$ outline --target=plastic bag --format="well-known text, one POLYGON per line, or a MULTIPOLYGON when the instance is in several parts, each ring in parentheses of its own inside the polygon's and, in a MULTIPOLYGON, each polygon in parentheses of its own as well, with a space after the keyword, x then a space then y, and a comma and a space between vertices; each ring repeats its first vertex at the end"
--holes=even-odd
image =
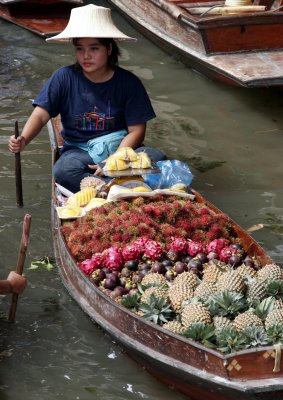
POLYGON ((178 183, 182 183, 187 186, 189 186, 193 179, 193 175, 190 170, 187 164, 179 160, 165 160, 163 161, 158 161, 157 164, 161 172, 158 174, 149 174, 143 176, 144 181, 153 189, 161 188, 160 189, 168 188, 178 183))

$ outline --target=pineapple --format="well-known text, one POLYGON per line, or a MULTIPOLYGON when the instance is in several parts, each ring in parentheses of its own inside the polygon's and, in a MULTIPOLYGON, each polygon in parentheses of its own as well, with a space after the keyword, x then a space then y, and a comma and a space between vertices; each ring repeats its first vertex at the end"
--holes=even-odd
POLYGON ((148 299, 147 303, 141 303, 138 311, 143 313, 143 318, 147 320, 151 321, 157 324, 161 325, 169 321, 174 319, 174 313, 170 305, 167 301, 166 297, 157 297, 152 293, 148 299))
POLYGON ((247 285, 246 296, 248 300, 251 304, 255 302, 262 301, 267 295, 266 284, 258 279, 254 278, 255 279, 250 279, 247 281, 247 285))
POLYGON ((227 271, 227 266, 224 264, 220 262, 216 263, 210 264, 204 264, 203 268, 203 275, 202 279, 203 281, 207 281, 215 283, 222 274, 227 271))
POLYGON ((242 276, 241 275, 237 273, 238 272, 233 270, 231 271, 226 272, 222 275, 221 275, 216 283, 218 292, 219 291, 226 290, 239 293, 244 293, 246 286, 245 282, 242 276))
POLYGON ((268 329, 274 325, 277 324, 283 324, 283 309, 275 309, 269 313, 268 314, 265 321, 265 325, 266 329, 268 329))
POLYGON ((199 280, 197 276, 191 272, 183 272, 180 274, 178 274, 174 280, 172 285, 174 286, 180 284, 178 283, 183 283, 189 286, 193 289, 195 289, 199 282, 199 280))
POLYGON ((212 322, 210 314, 208 308, 204 305, 200 303, 191 303, 184 307, 184 308, 181 315, 181 322, 185 329, 189 328, 192 324, 198 322, 202 322, 206 324, 210 324, 212 322))
POLYGON ((149 273, 145 275, 141 282, 142 287, 150 287, 154 286, 167 287, 167 282, 166 278, 162 275, 157 273, 149 273))
POLYGON ((153 294, 157 297, 164 297, 167 299, 168 296, 167 291, 162 289, 158 287, 150 287, 146 289, 141 296, 140 301, 142 303, 147 303, 150 296, 153 294))
POLYGON ((283 325, 280 323, 276 323, 268 328, 267 329, 267 336, 274 344, 277 343, 283 343, 283 325))
POLYGON ((250 311, 246 311, 246 312, 240 314, 234 319, 233 324, 237 330, 238 331, 242 331, 248 327, 249 326, 254 326, 263 327, 263 323, 262 321, 254 312, 250 311))
POLYGON ((257 275, 258 279, 263 281, 270 280, 282 280, 283 278, 282 270, 278 265, 274 264, 268 264, 258 271, 257 275))
POLYGON ((216 316, 212 318, 214 326, 216 333, 217 333, 222 330, 225 326, 232 326, 232 324, 230 320, 226 317, 218 316, 216 316))
POLYGON ((171 305, 173 309, 176 313, 179 313, 182 307, 183 302, 188 299, 190 299, 194 296, 194 292, 192 288, 188 285, 185 283, 181 283, 171 286, 168 291, 168 295, 171 305))
POLYGON ((278 299, 274 301, 274 309, 283 309, 283 301, 282 299, 278 299))
POLYGON ((176 334, 182 334, 184 330, 184 329, 181 323, 176 320, 173 320, 168 322, 163 325, 163 328, 168 330, 176 334))
POLYGON ((210 295, 217 292, 217 288, 215 284, 213 282, 207 281, 202 281, 199 286, 196 287, 195 291, 194 296, 198 297, 201 300, 206 301, 210 295))
POLYGON ((253 268, 244 264, 242 264, 236 269, 237 273, 238 273, 245 279, 250 277, 252 278, 256 277, 257 273, 257 271, 253 268))

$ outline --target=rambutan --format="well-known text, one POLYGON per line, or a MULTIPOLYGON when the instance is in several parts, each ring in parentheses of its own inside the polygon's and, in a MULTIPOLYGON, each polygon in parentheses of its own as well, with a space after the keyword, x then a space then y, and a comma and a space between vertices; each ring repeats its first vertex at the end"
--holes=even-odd
POLYGON ((70 251, 73 257, 79 262, 84 260, 85 258, 85 246, 78 244, 74 244, 70 246, 69 247, 70 251))

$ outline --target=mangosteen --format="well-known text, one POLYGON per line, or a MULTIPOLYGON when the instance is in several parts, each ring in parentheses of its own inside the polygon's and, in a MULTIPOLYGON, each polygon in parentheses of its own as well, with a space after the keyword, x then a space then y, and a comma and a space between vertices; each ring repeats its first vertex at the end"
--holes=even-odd
POLYGON ((188 270, 187 264, 183 262, 179 261, 177 261, 174 266, 174 267, 176 274, 179 274, 183 272, 188 270))
POLYGON ((254 268, 255 263, 254 259, 250 256, 246 256, 246 257, 243 261, 244 265, 248 266, 249 267, 254 268))
POLYGON ((200 270, 198 268, 194 267, 192 267, 189 271, 198 276, 202 275, 201 274, 200 270))
POLYGON ((111 275, 110 273, 107 278, 104 281, 104 288, 111 290, 115 290, 113 289, 115 288, 117 284, 117 280, 115 275, 109 277, 109 275, 111 275))
POLYGON ((154 261, 151 268, 151 272, 155 273, 164 274, 165 274, 166 270, 165 266, 163 265, 164 264, 158 261, 154 261))
POLYGON ((133 288, 129 290, 128 294, 131 296, 132 296, 139 293, 137 288, 133 288))
POLYGON ((235 254, 231 256, 228 261, 228 264, 233 267, 238 267, 241 263, 242 265, 242 259, 239 255, 235 254))
POLYGON ((138 273, 134 273, 132 277, 132 282, 135 284, 140 283, 142 280, 144 276, 142 273, 143 272, 136 272, 138 273))
POLYGON ((198 252, 200 253, 197 253, 196 258, 200 260, 202 264, 206 263, 208 260, 206 253, 202 252, 198 252))
POLYGON ((91 278, 93 282, 97 285, 106 278, 106 274, 105 274, 104 270, 100 269, 98 269, 92 273, 91 278))
POLYGON ((127 261, 124 266, 130 270, 131 271, 136 271, 138 267, 138 261, 136 260, 130 260, 132 261, 127 261))
POLYGON ((105 273, 106 274, 110 273, 111 271, 109 268, 105 267, 104 266, 103 270, 105 273))
POLYGON ((189 263, 193 257, 189 255, 185 255, 187 256, 182 257, 181 261, 185 263, 189 263))
POLYGON ((173 262, 175 262, 179 260, 179 254, 174 250, 170 249, 167 253, 166 256, 168 259, 169 260, 173 262))
POLYGON ((202 270, 202 262, 196 257, 192 259, 188 264, 188 269, 190 272, 192 268, 196 268, 200 270, 202 270))
POLYGON ((173 265, 173 262, 171 260, 167 259, 166 259, 162 261, 162 263, 167 270, 168 266, 170 269, 173 265))
POLYGON ((145 270, 149 271, 151 269, 151 265, 147 264, 148 263, 141 262, 140 264, 139 262, 138 269, 139 270, 145 270))
POLYGON ((126 278, 131 276, 132 272, 126 267, 125 267, 121 270, 120 275, 120 277, 124 277, 126 278))
POLYGON ((110 296, 112 299, 116 299, 115 298, 123 296, 125 294, 125 290, 124 288, 120 286, 116 286, 112 292, 111 291, 110 296))

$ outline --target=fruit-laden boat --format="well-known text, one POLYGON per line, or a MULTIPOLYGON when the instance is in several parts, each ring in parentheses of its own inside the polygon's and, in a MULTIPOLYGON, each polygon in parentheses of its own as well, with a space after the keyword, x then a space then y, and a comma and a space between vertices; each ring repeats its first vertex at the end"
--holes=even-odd
POLYGON ((60 32, 66 27, 69 17, 71 9, 83 4, 83 0, 0 0, 0 18, 12 23, 13 23, 41 36, 46 37, 51 36, 60 32))
MULTIPOLYGON (((110 202, 93 209, 80 218, 73 220, 65 220, 58 218, 58 198, 54 189, 52 203, 52 220, 55 256, 64 285, 70 294, 90 318, 110 334, 126 349, 128 353, 158 379, 184 393, 191 399, 225 400, 278 399, 283 396, 283 361, 281 357, 281 342, 283 338, 282 285, 283 281, 281 268, 275 265, 258 243, 245 231, 196 192, 187 197, 157 195, 110 202), (162 234, 169 242, 161 246, 162 234), (205 240, 208 236, 209 244, 204 246, 205 240)), ((54 161, 58 157, 60 140, 60 121, 55 119, 48 125, 54 161)), ((83 189, 73 196, 80 200, 83 189)))
POLYGON ((228 0, 224 1, 214 0, 143 0, 109 0, 109 3, 116 7, 130 22, 146 36, 179 59, 192 68, 210 77, 236 86, 253 87, 283 86, 283 9, 281 0, 257 0, 253 2, 249 0, 228 0))

